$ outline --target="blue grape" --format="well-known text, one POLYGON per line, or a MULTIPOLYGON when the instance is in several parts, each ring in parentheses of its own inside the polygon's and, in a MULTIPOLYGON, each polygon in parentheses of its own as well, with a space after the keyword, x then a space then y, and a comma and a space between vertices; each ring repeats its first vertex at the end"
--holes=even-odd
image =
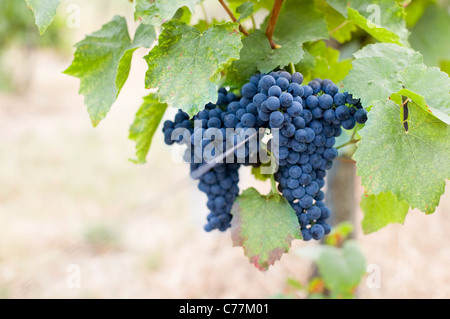
POLYGON ((347 119, 349 117, 350 113, 349 109, 348 107, 344 105, 341 105, 336 108, 335 113, 337 119, 342 121, 347 119))
POLYGON ((270 126, 273 128, 281 128, 281 125, 282 127, 284 121, 284 117, 282 113, 280 111, 276 111, 272 113, 271 112, 269 119, 270 126))
POLYGON ((253 98, 253 97, 257 92, 257 88, 254 84, 250 83, 245 83, 241 89, 241 95, 247 98, 253 98))
POLYGON ((282 91, 280 87, 276 85, 272 86, 271 86, 268 91, 268 95, 271 96, 279 97, 281 95, 282 91))
POLYGON ((355 112, 354 117, 357 123, 364 124, 367 120, 367 114, 368 112, 364 109, 360 108, 362 109, 359 109, 355 112))
POLYGON ((279 96, 279 100, 282 107, 286 108, 290 106, 293 102, 293 98, 291 94, 286 92, 284 93, 283 93, 279 96))

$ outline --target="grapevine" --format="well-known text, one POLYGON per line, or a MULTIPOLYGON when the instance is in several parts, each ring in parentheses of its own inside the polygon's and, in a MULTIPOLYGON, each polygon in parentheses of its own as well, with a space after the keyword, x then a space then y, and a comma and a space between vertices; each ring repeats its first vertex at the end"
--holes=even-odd
MULTIPOLYGON (((125 84, 137 49, 145 50, 144 87, 153 90, 145 97, 130 128, 129 137, 137 143, 134 163, 145 163, 155 134, 162 128, 164 142, 169 145, 177 143, 185 146, 184 160, 190 165, 190 175, 207 198, 206 232, 230 230, 233 245, 241 246, 252 264, 264 271, 290 249, 292 239, 325 240, 330 233, 335 206, 325 198, 333 163, 337 160, 354 164, 365 191, 360 203, 364 216, 361 226, 365 233, 377 231, 391 223, 403 223, 410 209, 417 209, 427 214, 433 213, 438 206, 450 173, 450 60, 448 43, 434 37, 435 30, 448 30, 450 20, 446 6, 440 1, 378 1, 284 0, 218 0, 215 4, 225 18, 208 11, 201 0, 134 0, 134 34, 129 33, 127 18, 118 15, 76 44, 73 62, 63 73, 80 79, 80 88, 92 125, 97 126, 106 117, 125 84), (266 195, 253 188, 239 190, 239 171, 242 166, 251 166, 254 177, 264 180, 270 179, 271 191, 266 195), (171 107, 178 111, 173 120, 165 120, 165 111, 171 107)), ((41 35, 49 27, 57 12, 60 0, 27 1, 41 35)))

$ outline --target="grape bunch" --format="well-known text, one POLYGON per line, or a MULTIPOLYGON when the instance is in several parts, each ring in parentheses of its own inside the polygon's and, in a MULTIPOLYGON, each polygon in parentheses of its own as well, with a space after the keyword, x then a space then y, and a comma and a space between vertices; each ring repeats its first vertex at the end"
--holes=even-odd
POLYGON ((208 196, 207 206, 210 211, 207 217, 206 231, 217 229, 224 231, 230 227, 232 205, 239 192, 238 184, 239 178, 238 172, 240 165, 252 165, 257 168, 261 163, 259 159, 260 141, 258 136, 256 148, 251 148, 245 133, 247 129, 269 128, 273 136, 266 148, 277 158, 278 170, 274 175, 280 191, 296 212, 304 240, 320 239, 332 229, 326 221, 330 215, 330 211, 323 202, 326 171, 331 168, 333 159, 339 154, 334 147, 336 137, 340 135, 343 128, 348 130, 354 128, 357 123, 365 123, 367 119, 367 111, 363 109, 359 99, 354 99, 350 93, 340 93, 338 87, 330 80, 315 79, 302 86, 303 74, 296 72, 292 75, 284 70, 265 74, 255 74, 241 89, 241 98, 223 88, 219 89, 217 102, 207 104, 204 109, 191 118, 184 112, 179 110, 173 121, 165 121, 163 128, 165 142, 170 145, 175 142, 189 145, 185 154, 185 160, 190 162, 191 175, 199 180, 198 188, 208 196), (205 172, 197 177, 196 173, 211 160, 219 156, 227 157, 227 161, 207 168, 205 172), (224 153, 232 147, 231 157, 224 153), (182 129, 184 133, 174 134, 178 129, 182 129), (209 158, 204 154, 209 150, 209 158), (233 129, 230 135, 227 129, 233 129))
POLYGON ((332 229, 326 221, 331 214, 323 201, 325 195, 322 189, 325 184, 326 171, 331 168, 333 159, 337 157, 338 153, 334 146, 335 140, 342 132, 341 126, 346 129, 353 129, 357 123, 365 123, 367 119, 367 111, 363 109, 359 101, 347 93, 339 93, 338 87, 330 80, 315 79, 302 87, 303 78, 302 74, 298 73, 291 74, 284 71, 263 75, 254 75, 242 89, 254 86, 259 92, 253 96, 253 102, 257 108, 259 117, 267 122, 274 136, 269 142, 268 146, 278 160, 279 169, 274 176, 278 183, 278 189, 289 202, 295 211, 301 228, 303 240, 320 239, 332 229))

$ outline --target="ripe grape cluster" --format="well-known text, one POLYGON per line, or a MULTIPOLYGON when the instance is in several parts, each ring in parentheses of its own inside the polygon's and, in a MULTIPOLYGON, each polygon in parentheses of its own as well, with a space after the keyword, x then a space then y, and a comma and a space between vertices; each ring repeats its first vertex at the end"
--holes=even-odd
POLYGON ((326 170, 330 169, 338 153, 334 146, 336 137, 340 135, 343 128, 348 130, 354 128, 357 123, 365 123, 367 119, 367 111, 363 109, 359 101, 346 92, 340 93, 338 87, 330 80, 315 79, 302 86, 303 74, 296 72, 292 75, 284 70, 267 74, 255 74, 241 89, 241 98, 223 88, 219 89, 217 103, 208 105, 191 119, 185 112, 179 110, 173 121, 165 121, 163 129, 165 141, 169 145, 175 142, 189 144, 184 158, 191 163, 191 173, 195 173, 212 158, 223 154, 231 147, 235 150, 227 158, 227 162, 214 165, 199 177, 199 189, 208 195, 207 205, 210 212, 207 217, 206 231, 217 229, 224 231, 230 226, 232 205, 239 192, 238 184, 239 180, 238 170, 241 164, 257 166, 261 164, 258 157, 260 139, 257 139, 257 149, 249 147, 248 135, 240 133, 248 129, 270 128, 273 136, 266 148, 272 153, 278 162, 278 170, 274 175, 279 190, 295 210, 304 240, 319 239, 330 232, 331 228, 326 221, 331 214, 323 201, 326 170), (179 127, 188 132, 189 138, 183 138, 182 134, 174 134, 179 127), (234 133, 230 135, 227 129, 233 129, 234 133), (207 150, 210 157, 204 155, 207 150))

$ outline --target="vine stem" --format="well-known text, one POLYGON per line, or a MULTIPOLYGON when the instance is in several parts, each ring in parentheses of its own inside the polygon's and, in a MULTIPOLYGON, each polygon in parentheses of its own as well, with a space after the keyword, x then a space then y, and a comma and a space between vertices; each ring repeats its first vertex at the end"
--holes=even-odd
POLYGON ((254 29, 256 29, 257 28, 255 19, 253 14, 250 16, 253 28, 254 29))
POLYGON ((335 149, 339 149, 348 145, 354 144, 358 142, 361 139, 353 140, 353 139, 336 147, 335 148, 335 149))
POLYGON ((357 162, 355 161, 354 160, 341 157, 337 157, 336 160, 337 160, 347 163, 355 164, 357 162))
POLYGON ((278 192, 275 179, 273 173, 270 178, 271 184, 271 194, 272 194, 278 198, 280 197, 280 196, 278 192))
POLYGON ((281 47, 282 46, 276 44, 273 40, 273 35, 280 11, 284 0, 275 0, 270 17, 269 22, 266 29, 266 35, 272 48, 272 49, 276 49, 281 47))
POLYGON ((332 34, 337 31, 343 27, 348 24, 349 20, 346 20, 334 29, 331 32, 330 30, 330 34, 332 34))
POLYGON ((291 74, 295 73, 296 72, 295 67, 295 66, 291 61, 289 64, 289 70, 291 74))
POLYGON ((232 12, 225 2, 222 0, 218 0, 221 4, 230 17, 233 21, 234 22, 238 22, 239 24, 239 28, 240 32, 244 34, 246 36, 250 35, 249 34, 242 26, 237 20, 237 19, 232 12))

